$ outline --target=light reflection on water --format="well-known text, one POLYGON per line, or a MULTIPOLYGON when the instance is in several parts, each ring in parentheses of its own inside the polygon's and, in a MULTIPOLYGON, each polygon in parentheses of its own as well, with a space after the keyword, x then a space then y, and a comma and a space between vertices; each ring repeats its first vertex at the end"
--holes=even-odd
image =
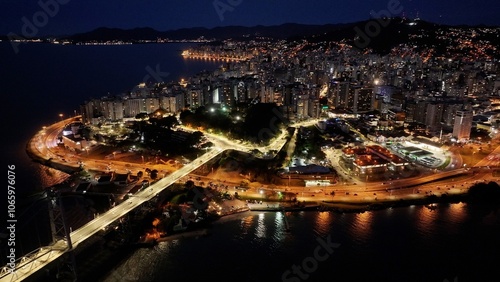
POLYGON ((286 215, 282 212, 276 212, 275 217, 275 225, 277 229, 282 229, 284 224, 284 218, 286 215))
POLYGON ((423 236, 427 236, 435 232, 435 226, 436 220, 438 217, 438 210, 432 210, 424 206, 417 206, 419 207, 410 208, 414 210, 415 210, 416 218, 415 222, 418 232, 423 236))
POLYGON ((449 204, 438 204, 434 207, 430 208, 426 206, 418 206, 411 208, 412 212, 414 211, 416 215, 415 222, 418 233, 425 237, 434 235, 444 231, 450 234, 455 234, 459 232, 460 226, 467 218, 466 205, 465 203, 453 203, 449 204))
POLYGON ((131 256, 124 261, 124 263, 114 269, 104 281, 108 282, 135 281, 149 281, 153 278, 156 268, 161 267, 168 257, 170 250, 178 244, 177 240, 169 242, 160 242, 158 245, 151 249, 147 248, 139 249, 131 256))
POLYGON ((458 233, 460 229, 460 225, 467 219, 467 215, 466 211, 467 205, 464 203, 453 203, 448 205, 444 209, 439 209, 440 213, 440 220, 446 222, 446 229, 450 234, 454 234, 458 233))
POLYGON ((365 240, 370 236, 371 232, 372 219, 373 213, 371 212, 364 212, 362 213, 357 213, 354 218, 353 220, 353 224, 354 226, 353 230, 357 237, 361 238, 365 240))
POLYGON ((240 223, 241 231, 241 236, 247 235, 248 234, 251 227, 252 227, 254 216, 250 215, 247 216, 241 219, 241 225, 240 223))
POLYGON ((334 213, 326 211, 322 211, 324 212, 318 212, 317 216, 315 218, 315 230, 317 235, 323 237, 331 232, 332 224, 334 217, 334 213))
POLYGON ((274 223, 275 231, 272 236, 273 240, 277 243, 275 245, 278 249, 281 245, 286 236, 285 216, 287 216, 282 212, 276 212, 275 217, 274 223))
POLYGON ((452 217, 454 220, 455 221, 463 221, 466 217, 467 216, 465 208, 467 207, 466 203, 465 203, 459 202, 461 203, 456 203, 450 204, 448 208, 445 210, 448 216, 452 217))
POLYGON ((265 217, 264 213, 259 213, 257 222, 257 226, 255 230, 255 234, 257 238, 265 238, 266 236, 266 230, 267 230, 266 226, 264 222, 265 217))
MULTIPOLYGON (((281 274, 295 264, 299 264, 312 253, 318 245, 317 238, 331 236, 333 242, 342 244, 327 261, 321 263, 317 271, 308 281, 325 281, 324 277, 331 277, 331 271, 335 271, 335 281, 360 281, 364 274, 378 276, 372 280, 395 281, 441 281, 448 276, 460 276, 460 271, 469 269, 466 255, 450 256, 457 246, 466 245, 469 235, 465 234, 471 226, 465 204, 460 203, 440 206, 434 210, 421 206, 361 213, 305 212, 294 213, 272 212, 249 212, 224 218, 214 224, 209 237, 194 239, 183 239, 166 243, 160 243, 156 248, 138 250, 120 266, 107 275, 105 281, 109 282, 114 272, 121 273, 126 269, 125 273, 133 278, 140 274, 140 281, 164 281, 165 277, 190 281, 207 278, 213 269, 223 267, 225 275, 219 277, 219 281, 234 281, 234 275, 238 276, 240 281, 280 281, 281 274), (378 271, 388 266, 401 263, 401 256, 409 256, 411 262, 388 271, 378 271), (189 265, 197 265, 197 272, 188 271, 189 265), (290 224, 290 231, 286 232, 285 215, 290 224), (357 271, 361 264, 367 271, 357 271), (453 238, 448 237, 452 229, 453 238), (140 268, 148 269, 140 273, 140 268), (428 271, 422 272, 423 267, 428 271)), ((489 242, 484 246, 474 246, 474 253, 479 248, 488 249, 493 242, 489 242)))
POLYGON ((40 181, 42 188, 47 188, 62 182, 68 178, 69 174, 63 172, 43 165, 37 164, 35 164, 36 174, 38 177, 40 181))

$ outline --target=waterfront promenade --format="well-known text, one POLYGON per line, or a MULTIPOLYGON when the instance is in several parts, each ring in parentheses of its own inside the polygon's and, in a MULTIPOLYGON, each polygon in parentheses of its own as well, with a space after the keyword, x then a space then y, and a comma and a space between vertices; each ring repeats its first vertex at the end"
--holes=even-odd
MULTIPOLYGON (((245 192, 239 191, 241 195, 263 200, 261 191, 266 190, 296 193, 298 201, 316 202, 333 201, 347 203, 351 202, 355 203, 377 201, 393 201, 424 198, 430 195, 455 194, 466 193, 469 186, 476 181, 496 181, 491 172, 495 164, 485 158, 472 168, 459 168, 437 173, 431 173, 414 178, 394 180, 389 183, 375 182, 363 182, 357 181, 346 185, 341 183, 324 187, 278 186, 271 189, 267 185, 256 182, 250 184, 249 190, 245 192), (330 195, 333 191, 335 196, 330 195), (457 176, 455 180, 452 176, 457 176)), ((78 161, 64 156, 57 147, 56 140, 57 136, 65 125, 79 118, 75 117, 58 122, 41 130, 31 139, 27 146, 28 154, 35 160, 61 170, 69 172, 79 170, 78 161)), ((167 172, 175 172, 177 168, 160 164, 153 164, 135 163, 113 160, 112 159, 114 170, 125 173, 129 170, 133 173, 142 170, 146 167, 157 169, 167 172)), ((215 144, 221 150, 240 150, 246 152, 257 147, 238 143, 221 136, 206 133, 207 138, 215 144)), ((85 169, 106 172, 106 167, 112 160, 93 159, 82 153, 78 158, 85 163, 85 169)), ((285 145, 285 137, 282 133, 272 144, 261 148, 268 151, 280 149, 285 145)), ((241 180, 240 176, 236 179, 227 176, 225 185, 238 186, 241 180)), ((214 177, 208 176, 192 175, 196 177, 200 177, 203 181, 215 181, 214 177)), ((314 121, 298 123, 297 125, 312 125, 314 121)), ((494 155, 500 152, 500 146, 490 153, 494 155)), ((190 165, 196 164, 200 161, 193 161, 190 165)), ((189 127, 183 129, 192 131, 189 127)))
MULTIPOLYGON (((388 186, 378 183, 366 183, 362 185, 340 185, 317 188, 289 187, 263 188, 261 184, 253 183, 249 190, 240 194, 245 197, 262 198, 262 188, 274 191, 284 191, 296 193, 298 201, 318 204, 327 201, 333 201, 337 203, 362 203, 366 204, 392 201, 424 199, 431 195, 441 196, 445 194, 465 194, 470 186, 478 181, 497 181, 492 172, 492 167, 486 166, 468 169, 462 168, 440 173, 433 174, 417 178, 396 180, 388 186), (335 196, 331 196, 331 192, 335 192, 335 196)), ((190 163, 162 178, 156 183, 106 212, 70 234, 70 240, 74 248, 97 232, 154 197, 169 186, 189 175, 199 167, 213 159, 226 150, 233 150, 233 144, 228 140, 221 144, 217 140, 213 139, 218 146, 190 163)), ((54 148, 57 148, 56 139, 60 131, 65 125, 74 120, 72 118, 57 123, 45 128, 36 134, 27 145, 28 154, 35 160, 58 169, 69 172, 79 170, 78 162, 70 162, 54 148)), ((10 272, 4 267, 0 276, 0 282, 7 281, 21 281, 39 270, 44 268, 70 250, 68 242, 61 240, 52 245, 41 248, 35 252, 16 261, 16 267, 14 272, 10 272)), ((99 170, 98 163, 94 164, 87 159, 88 169, 99 170)), ((277 146, 282 147, 285 141, 281 138, 276 141, 277 146)), ((145 164, 140 164, 141 169, 145 164)))
MULTIPOLYGON (((153 198, 165 189, 212 159, 218 156, 223 150, 217 148, 210 151, 198 158, 190 164, 186 165, 169 175, 161 179, 144 190, 137 193, 132 197, 92 220, 80 228, 71 232, 69 241, 64 240, 60 240, 49 246, 43 247, 28 256, 17 259, 14 271, 8 267, 3 267, 1 271, 0 282, 9 281, 21 281, 27 278, 41 269, 48 266, 67 252, 75 248, 84 241, 139 206, 153 198)), ((39 158, 39 161, 46 161, 54 157, 54 153, 50 151, 50 147, 45 150, 39 147, 40 143, 36 135, 27 146, 29 153, 39 158)), ((49 133, 52 134, 55 127, 59 127, 64 124, 59 123, 51 127, 47 128, 49 133)), ((65 166, 67 170, 74 166, 57 161, 53 161, 60 165, 65 166)), ((39 132, 43 137, 48 132, 39 132)))
MULTIPOLYGON (((469 187, 476 181, 496 181, 491 172, 495 164, 487 161, 488 157, 478 162, 476 167, 470 168, 459 168, 437 173, 432 173, 413 178, 394 180, 389 183, 375 182, 363 182, 357 181, 346 185, 341 183, 324 187, 278 186, 271 189, 267 185, 256 182, 250 184, 249 190, 245 192, 240 191, 240 195, 259 199, 263 199, 261 191, 266 190, 296 193, 298 201, 316 202, 331 201, 346 203, 374 202, 408 200, 424 198, 430 195, 457 194, 466 193, 469 187), (455 180, 452 176, 457 176, 455 180)), ((75 117, 58 122, 41 130, 31 139, 27 146, 28 153, 35 160, 61 170, 69 172, 79 170, 79 165, 76 159, 71 160, 62 155, 57 147, 56 140, 57 136, 65 125, 79 118, 75 117)), ((133 163, 113 160, 113 166, 116 171, 127 171, 136 172, 148 167, 168 172, 174 171, 178 168, 160 164, 149 164, 133 163)), ((220 136, 206 133, 207 138, 222 150, 240 150, 245 152, 258 147, 241 144, 220 136)), ((82 153, 78 158, 86 163, 85 169, 106 172, 106 167, 112 160, 92 159, 82 153)), ((264 147, 265 150, 274 150, 281 149, 286 143, 285 137, 282 133, 272 144, 264 147)), ((239 185, 241 178, 237 178, 225 177, 226 184, 234 187, 239 185)), ((208 176, 192 175, 196 177, 200 177, 203 181, 215 181, 214 177, 208 176)), ((490 153, 494 155, 500 152, 500 146, 490 153)), ((314 121, 298 123, 300 125, 311 125, 314 121)), ((197 164, 196 160, 190 164, 197 164)), ((182 128, 186 130, 193 130, 188 128, 182 128)))

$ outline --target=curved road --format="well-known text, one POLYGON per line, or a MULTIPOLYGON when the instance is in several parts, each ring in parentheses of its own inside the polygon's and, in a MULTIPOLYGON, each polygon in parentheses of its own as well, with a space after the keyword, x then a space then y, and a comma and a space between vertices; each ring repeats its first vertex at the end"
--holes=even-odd
MULTIPOLYGON (((463 188, 453 187, 464 183, 463 179, 447 181, 449 187, 440 188, 435 182, 441 179, 460 176, 465 177, 471 182, 477 179, 488 179, 492 177, 489 169, 484 169, 480 167, 469 169, 458 169, 416 178, 393 180, 387 187, 379 183, 369 183, 361 185, 310 188, 298 187, 286 187, 288 191, 299 194, 298 200, 331 200, 332 196, 324 195, 331 191, 338 193, 349 192, 354 195, 334 196, 347 202, 372 201, 378 198, 395 199, 397 193, 399 198, 408 197, 412 198, 423 197, 424 195, 417 195, 415 186, 422 185, 432 193, 446 191, 457 193, 463 192, 463 188), (402 196, 398 194, 403 191, 402 196)), ((147 188, 137 193, 132 197, 111 209, 70 234, 70 239, 74 248, 87 239, 126 214, 154 197, 175 182, 187 176, 199 167, 217 156, 226 150, 244 150, 259 149, 279 151, 286 142, 285 131, 269 145, 262 148, 238 144, 223 137, 206 134, 216 146, 205 154, 179 169, 164 177, 147 188)), ((18 259, 15 273, 6 272, 6 268, 2 269, 0 281, 20 281, 46 266, 69 250, 67 241, 61 240, 52 245, 40 249, 29 257, 18 259)), ((73 118, 57 123, 41 131, 29 143, 32 152, 40 158, 53 158, 55 162, 78 167, 78 163, 66 160, 53 148, 57 146, 56 141, 57 136, 64 125, 73 120, 73 118)), ((116 162, 112 164, 122 168, 129 168, 125 162, 116 162)), ((259 195, 260 189, 269 189, 257 187, 247 193, 259 195)), ((94 160, 96 166, 108 162, 94 160)), ((495 150, 495 153, 500 153, 500 147, 495 150)), ((317 121, 310 121, 302 124, 313 123, 317 121)), ((283 191, 284 187, 280 189, 273 189, 283 191)))

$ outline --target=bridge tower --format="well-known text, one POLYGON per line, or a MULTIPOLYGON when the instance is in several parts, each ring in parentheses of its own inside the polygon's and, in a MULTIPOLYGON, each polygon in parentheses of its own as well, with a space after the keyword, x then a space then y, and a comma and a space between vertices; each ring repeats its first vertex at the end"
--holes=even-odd
POLYGON ((63 240, 67 243, 68 249, 67 256, 63 258, 63 262, 58 265, 58 277, 68 279, 75 281, 77 280, 76 269, 76 262, 73 250, 73 247, 70 234, 70 231, 67 226, 64 214, 64 210, 62 202, 62 198, 59 191, 51 191, 47 192, 49 207, 49 214, 51 227, 52 239, 54 244, 58 241, 63 240))

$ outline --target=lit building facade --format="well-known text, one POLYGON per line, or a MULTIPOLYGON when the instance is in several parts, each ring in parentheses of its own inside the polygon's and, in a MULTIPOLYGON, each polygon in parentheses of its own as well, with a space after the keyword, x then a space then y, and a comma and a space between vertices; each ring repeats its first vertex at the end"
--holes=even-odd
POLYGON ((467 140, 470 138, 470 134, 472 126, 472 122, 473 116, 472 111, 457 111, 455 118, 455 120, 453 130, 453 136, 459 140, 467 140))

